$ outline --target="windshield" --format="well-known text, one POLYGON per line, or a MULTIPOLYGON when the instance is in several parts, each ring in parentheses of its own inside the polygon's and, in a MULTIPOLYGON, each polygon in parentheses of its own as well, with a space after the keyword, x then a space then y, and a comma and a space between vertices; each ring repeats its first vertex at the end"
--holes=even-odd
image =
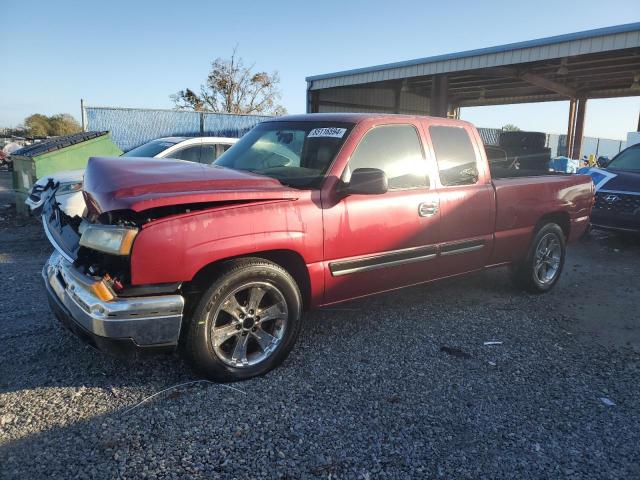
POLYGON ((165 140, 154 140, 133 149, 123 154, 122 157, 153 157, 167 149, 177 143, 165 140))
POLYGON ((335 122, 305 122, 265 122, 258 125, 215 161, 216 165, 238 170, 245 170, 275 178, 284 184, 296 187, 311 188, 319 186, 322 179, 348 135, 353 125, 335 122))
POLYGON ((608 168, 618 169, 623 170, 640 171, 640 145, 636 145, 621 152, 611 161, 607 167, 608 168))

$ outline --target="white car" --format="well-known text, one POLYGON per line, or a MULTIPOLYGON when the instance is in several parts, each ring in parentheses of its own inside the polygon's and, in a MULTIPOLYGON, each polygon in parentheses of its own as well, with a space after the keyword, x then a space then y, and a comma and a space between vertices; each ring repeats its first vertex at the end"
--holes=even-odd
MULTIPOLYGON (((210 164, 235 143, 239 139, 223 137, 167 137, 154 140, 144 144, 125 153, 120 157, 141 157, 178 159, 200 163, 210 164)), ((61 172, 38 179, 33 186, 29 196, 25 202, 35 216, 39 214, 45 201, 49 198, 51 192, 56 185, 55 196, 62 211, 71 217, 77 216, 82 217, 86 207, 82 191, 84 169, 61 172)))

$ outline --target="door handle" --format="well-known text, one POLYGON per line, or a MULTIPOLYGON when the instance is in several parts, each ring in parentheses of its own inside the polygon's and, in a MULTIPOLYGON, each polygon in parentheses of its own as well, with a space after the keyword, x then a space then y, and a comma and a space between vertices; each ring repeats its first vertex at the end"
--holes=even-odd
POLYGON ((438 213, 439 207, 439 202, 434 201, 432 202, 423 202, 419 204, 418 208, 418 212, 420 217, 429 217, 434 215, 438 213))

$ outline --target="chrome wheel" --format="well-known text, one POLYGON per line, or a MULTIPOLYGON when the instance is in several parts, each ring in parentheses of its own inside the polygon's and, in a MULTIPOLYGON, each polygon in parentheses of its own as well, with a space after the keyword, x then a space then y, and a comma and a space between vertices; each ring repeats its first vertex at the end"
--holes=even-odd
POLYGON ((288 313, 287 305, 283 295, 274 285, 264 282, 251 282, 238 287, 223 300, 214 315, 211 325, 211 343, 214 351, 220 360, 226 364, 234 367, 245 367, 257 364, 268 358, 276 349, 281 342, 287 325, 288 313))
POLYGON ((560 269, 562 251, 562 247, 558 238, 554 233, 546 233, 540 240, 536 248, 534 260, 534 274, 538 282, 544 285, 552 283, 556 278, 560 269))

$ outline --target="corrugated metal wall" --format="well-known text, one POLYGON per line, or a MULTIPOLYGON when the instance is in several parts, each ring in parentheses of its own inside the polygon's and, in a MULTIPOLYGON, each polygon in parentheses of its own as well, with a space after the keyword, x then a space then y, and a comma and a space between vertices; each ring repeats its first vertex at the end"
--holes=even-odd
POLYGON ((318 112, 362 112, 385 113, 426 114, 429 110, 429 97, 414 92, 406 91, 400 91, 399 111, 395 112, 395 91, 391 88, 373 87, 365 88, 333 89, 318 91, 318 112))
POLYGON ((307 77, 307 81, 311 82, 310 90, 316 90, 392 80, 398 80, 410 77, 422 76, 530 62, 630 48, 640 47, 640 30, 637 23, 626 25, 616 26, 506 45, 387 64, 330 74, 307 77))

